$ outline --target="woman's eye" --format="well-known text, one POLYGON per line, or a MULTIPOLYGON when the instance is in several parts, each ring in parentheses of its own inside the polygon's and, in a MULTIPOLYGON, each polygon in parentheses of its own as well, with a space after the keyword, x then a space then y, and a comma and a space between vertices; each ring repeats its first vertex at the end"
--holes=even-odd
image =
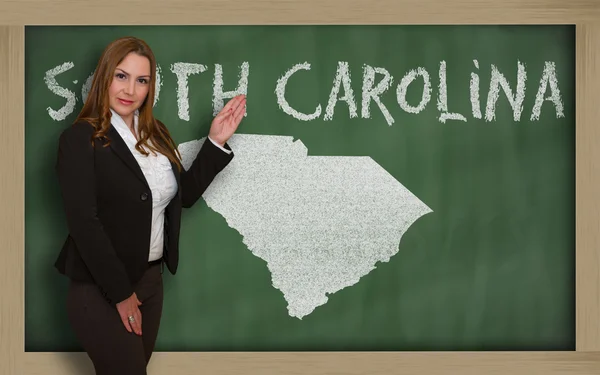
POLYGON ((141 83, 146 84, 148 83, 148 80, 144 78, 143 78, 139 80, 141 83))
POLYGON ((125 78, 125 75, 121 73, 118 73, 116 74, 117 78, 121 79, 125 78))

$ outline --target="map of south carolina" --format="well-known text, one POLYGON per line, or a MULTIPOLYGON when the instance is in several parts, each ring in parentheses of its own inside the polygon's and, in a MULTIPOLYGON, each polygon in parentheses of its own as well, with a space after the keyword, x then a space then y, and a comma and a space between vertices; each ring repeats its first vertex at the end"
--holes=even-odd
MULTIPOLYGON (((242 234, 243 242, 254 255, 264 260, 271 274, 272 286, 282 292, 286 301, 289 316, 301 319, 329 301, 327 296, 359 282, 361 278, 375 269, 378 262, 387 262, 398 252, 402 236, 417 219, 433 211, 372 159, 366 156, 308 156, 308 150, 301 141, 289 136, 255 135, 235 134, 228 142, 235 153, 233 160, 215 179, 202 196, 209 207, 224 217, 228 225, 242 234)), ((184 168, 188 169, 206 138, 181 143, 178 147, 182 156, 184 168)))

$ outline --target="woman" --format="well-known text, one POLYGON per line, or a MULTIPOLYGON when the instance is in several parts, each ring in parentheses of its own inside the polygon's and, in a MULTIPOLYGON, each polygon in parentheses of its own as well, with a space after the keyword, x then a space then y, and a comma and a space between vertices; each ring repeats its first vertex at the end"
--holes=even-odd
POLYGON ((156 73, 155 57, 145 42, 132 36, 116 40, 106 47, 98 63, 87 99, 76 121, 60 135, 57 169, 69 233, 55 265, 59 271, 70 279, 67 301, 68 317, 78 339, 92 361, 98 375, 145 374, 156 341, 162 310, 163 296, 162 273, 164 263, 172 274, 176 273, 179 256, 178 242, 182 207, 192 207, 215 177, 234 157, 227 142, 237 128, 245 112, 246 96, 240 95, 230 100, 212 122, 208 136, 191 167, 184 171, 175 143, 164 124, 154 118, 152 114, 156 73))

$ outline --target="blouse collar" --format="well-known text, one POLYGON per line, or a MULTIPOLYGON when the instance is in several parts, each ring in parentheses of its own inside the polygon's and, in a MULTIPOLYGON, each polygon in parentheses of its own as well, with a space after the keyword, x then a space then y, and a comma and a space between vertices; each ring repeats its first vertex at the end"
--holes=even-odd
MULTIPOLYGON (((126 143, 131 144, 132 141, 134 146, 137 142, 136 138, 120 115, 111 108, 110 110, 112 115, 111 118, 111 123, 116 129, 124 140, 126 140, 126 143)), ((139 112, 136 110, 134 114, 134 129, 137 135, 138 133, 139 112)))

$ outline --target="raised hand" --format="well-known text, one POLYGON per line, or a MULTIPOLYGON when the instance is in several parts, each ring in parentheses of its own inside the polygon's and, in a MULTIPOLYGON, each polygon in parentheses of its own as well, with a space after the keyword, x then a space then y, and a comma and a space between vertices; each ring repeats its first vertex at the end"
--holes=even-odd
POLYGON ((246 95, 238 95, 233 98, 226 104, 213 121, 209 133, 209 137, 214 141, 223 146, 235 132, 243 117, 246 111, 246 95))

